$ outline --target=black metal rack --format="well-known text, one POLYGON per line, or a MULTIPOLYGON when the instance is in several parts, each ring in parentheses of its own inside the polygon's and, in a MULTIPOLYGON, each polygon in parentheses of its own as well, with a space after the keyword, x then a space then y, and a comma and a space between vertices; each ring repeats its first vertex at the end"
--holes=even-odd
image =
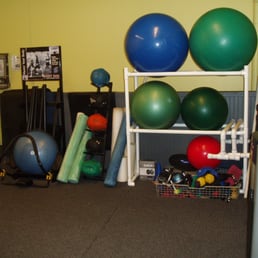
MULTIPOLYGON (((91 95, 91 102, 87 109, 91 111, 86 115, 90 116, 90 115, 98 113, 102 115, 107 119, 108 123, 108 128, 110 128, 110 124, 112 120, 112 85, 113 87, 112 81, 101 87, 97 87, 97 92, 93 95, 91 95), (101 90, 104 89, 107 88, 108 90, 106 93, 101 90)), ((98 138, 103 147, 101 150, 91 151, 85 148, 86 154, 85 161, 90 160, 94 158, 102 164, 102 172, 100 176, 91 177, 91 179, 100 180, 104 180, 106 172, 105 166, 107 158, 107 152, 110 148, 110 144, 111 140, 107 130, 103 131, 92 131, 92 137, 98 138)))
POLYGON ((63 88, 61 46, 54 46, 52 47, 43 47, 21 48, 22 76, 22 83, 25 105, 25 111, 26 131, 30 131, 35 129, 39 129, 48 133, 54 137, 58 144, 60 152, 64 153, 66 145, 65 142, 65 130, 64 107, 63 88), (47 87, 46 81, 57 81, 58 86, 54 94, 47 87), (32 82, 34 83, 39 82, 43 83, 41 87, 37 86, 32 86, 30 90, 27 82, 32 82))

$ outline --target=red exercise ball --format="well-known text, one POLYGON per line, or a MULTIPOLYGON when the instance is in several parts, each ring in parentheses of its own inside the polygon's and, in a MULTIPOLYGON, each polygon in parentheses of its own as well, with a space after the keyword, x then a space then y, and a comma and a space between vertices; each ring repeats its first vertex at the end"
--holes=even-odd
POLYGON ((107 128, 107 124, 108 122, 106 118, 102 115, 98 113, 95 114, 91 115, 90 115, 87 120, 87 125, 90 130, 95 131, 105 131, 107 128))
POLYGON ((195 138, 189 143, 189 144, 187 148, 187 157, 191 165, 195 167, 196 169, 200 169, 204 167, 209 167, 213 168, 217 167, 220 163, 221 161, 218 159, 209 159, 208 156, 209 153, 214 154, 216 154, 220 152, 220 142, 216 139, 210 136, 199 136, 195 138))

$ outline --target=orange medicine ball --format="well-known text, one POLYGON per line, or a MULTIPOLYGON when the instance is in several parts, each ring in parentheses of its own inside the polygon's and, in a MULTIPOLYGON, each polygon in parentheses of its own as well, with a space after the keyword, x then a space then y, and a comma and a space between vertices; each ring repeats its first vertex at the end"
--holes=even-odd
POLYGON ((105 131, 107 128, 107 123, 108 123, 106 118, 102 115, 98 113, 95 114, 91 115, 90 115, 87 120, 87 125, 90 130, 95 131, 105 131))

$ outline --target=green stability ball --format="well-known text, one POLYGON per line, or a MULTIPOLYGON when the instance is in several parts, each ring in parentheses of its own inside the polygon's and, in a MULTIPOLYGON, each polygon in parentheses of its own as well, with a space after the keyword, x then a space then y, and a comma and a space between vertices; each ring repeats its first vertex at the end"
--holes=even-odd
POLYGON ((218 8, 209 11, 200 17, 193 26, 190 32, 189 39, 189 47, 191 55, 197 65, 204 70, 215 71, 229 71, 240 70, 251 61, 255 53, 257 46, 257 34, 254 26, 247 16, 237 10, 229 8, 218 8))
POLYGON ((132 97, 131 102, 131 114, 133 119, 141 128, 152 129, 163 129, 171 127, 176 121, 180 113, 180 100, 178 95, 174 88, 168 84, 164 82, 160 81, 149 81, 139 86, 135 91, 132 97))
POLYGON ((226 100, 222 94, 216 90, 212 88, 208 87, 200 87, 193 90, 186 95, 183 99, 181 107, 181 115, 183 120, 188 128, 196 130, 216 130, 220 128, 226 121, 228 114, 228 105, 226 100))

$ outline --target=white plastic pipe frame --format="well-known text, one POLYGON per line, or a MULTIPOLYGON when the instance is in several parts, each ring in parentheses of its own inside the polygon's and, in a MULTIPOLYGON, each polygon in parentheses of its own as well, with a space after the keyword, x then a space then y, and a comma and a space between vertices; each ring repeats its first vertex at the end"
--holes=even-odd
MULTIPOLYGON (((189 71, 167 72, 157 72, 153 73, 147 72, 129 72, 127 67, 124 68, 125 103, 126 109, 126 127, 127 141, 130 142, 130 134, 136 134, 136 148, 135 171, 133 168, 131 162, 131 158, 130 144, 127 145, 128 186, 134 186, 136 178, 139 176, 139 161, 140 157, 139 152, 139 135, 142 133, 175 134, 204 135, 216 135, 220 136, 221 146, 221 151, 217 154, 208 154, 208 158, 227 160, 238 160, 243 158, 243 187, 245 184, 247 173, 247 165, 250 154, 248 151, 248 145, 249 141, 248 136, 248 107, 249 75, 249 71, 248 66, 245 66, 243 70, 239 71, 189 71), (238 119, 236 123, 233 119, 220 130, 200 130, 202 131, 194 130, 181 129, 186 126, 183 124, 175 124, 172 129, 163 130, 143 129, 139 128, 135 125, 131 125, 130 121, 129 78, 133 78, 134 90, 139 86, 138 78, 142 76, 145 81, 149 77, 177 77, 212 76, 238 76, 243 78, 243 89, 244 95, 243 99, 244 107, 244 112, 243 119, 238 119), (226 152, 226 144, 231 144, 231 152, 226 152), (242 151, 238 152, 237 144, 242 144, 242 151)), ((240 189, 241 194, 244 189, 240 189)))
POLYGON ((239 160, 242 158, 249 158, 250 154, 251 153, 238 152, 237 149, 237 144, 244 144, 243 137, 244 132, 243 129, 243 121, 244 120, 240 119, 236 122, 236 124, 234 120, 232 120, 226 125, 224 129, 220 131, 220 139, 221 149, 219 153, 215 154, 210 153, 206 156, 210 159, 231 160, 239 160), (231 152, 226 152, 226 145, 227 143, 231 143, 231 152), (231 139, 227 140, 226 139, 227 135, 231 136, 231 139))

